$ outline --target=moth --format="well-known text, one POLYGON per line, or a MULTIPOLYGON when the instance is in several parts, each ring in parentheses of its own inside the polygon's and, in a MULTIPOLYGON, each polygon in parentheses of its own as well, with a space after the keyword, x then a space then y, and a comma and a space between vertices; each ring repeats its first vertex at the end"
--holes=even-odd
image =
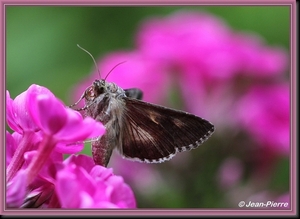
MULTIPOLYGON (((107 82, 105 78, 93 82, 84 92, 79 101, 72 105, 71 107, 75 106, 80 101, 84 98, 85 104, 83 108, 76 110, 84 110, 85 116, 89 116, 96 120, 101 122, 106 128, 106 133, 100 139, 92 140, 92 154, 95 164, 106 166, 108 165, 112 152, 116 148, 124 158, 150 163, 158 163, 166 161, 172 158, 176 153, 193 149, 198 147, 212 135, 214 131, 214 125, 204 119, 189 113, 142 101, 142 92, 139 88, 123 89, 114 83, 107 82)), ((90 55, 96 65, 94 58, 89 52, 80 47, 90 55)))

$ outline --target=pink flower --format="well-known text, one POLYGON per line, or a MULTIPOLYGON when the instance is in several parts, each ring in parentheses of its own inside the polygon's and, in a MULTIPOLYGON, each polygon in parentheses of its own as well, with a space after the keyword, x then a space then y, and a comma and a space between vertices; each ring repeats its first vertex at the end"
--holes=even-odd
POLYGON ((64 168, 57 173, 56 180, 56 189, 62 208, 135 208, 136 206, 135 199, 132 191, 128 185, 124 183, 122 177, 113 175, 112 170, 98 165, 94 165, 93 161, 90 157, 83 155, 76 156, 78 157, 73 156, 69 157, 64 163, 64 168))
POLYGON ((259 75, 277 75, 286 69, 287 59, 285 52, 280 49, 269 48, 263 45, 257 36, 251 36, 248 34, 235 33, 223 22, 219 19, 208 14, 188 11, 181 11, 164 18, 156 18, 150 19, 142 24, 137 34, 136 43, 139 50, 146 55, 151 57, 157 61, 165 61, 186 75, 188 69, 192 66, 196 67, 198 74, 206 77, 213 78, 218 80, 231 78, 235 75, 246 71, 259 75))
MULTIPOLYGON (((216 63, 212 60, 219 60, 220 56, 224 59, 225 68, 230 66, 235 60, 231 58, 232 55, 228 49, 229 47, 227 46, 228 40, 231 36, 229 29, 219 20, 212 16, 207 15, 194 12, 178 12, 166 18, 156 18, 150 19, 142 24, 137 34, 136 43, 139 50, 158 61, 164 61, 180 69, 183 65, 195 65, 199 64, 203 73, 207 70, 213 68, 216 66, 223 66, 223 62, 218 65, 211 65, 212 62, 216 63)), ((232 74, 232 70, 224 72, 232 74)), ((222 74, 224 71, 224 66, 223 68, 222 74)))
POLYGON ((236 115, 239 119, 242 127, 249 132, 250 135, 261 145, 268 148, 274 152, 281 153, 288 155, 290 150, 290 127, 290 115, 289 88, 288 84, 280 84, 282 85, 260 86, 252 87, 240 100, 237 104, 236 110, 236 115))
POLYGON ((232 188, 238 184, 242 177, 243 171, 243 166, 240 160, 236 158, 230 157, 231 158, 227 158, 221 165, 218 174, 218 179, 217 177, 218 183, 222 189, 228 190, 228 189, 232 188))
POLYGON ((8 197, 7 202, 8 206, 20 207, 20 199, 14 199, 12 194, 16 194, 17 189, 28 192, 27 196, 27 201, 23 200, 24 204, 36 206, 36 202, 33 198, 45 195, 49 197, 49 193, 53 192, 53 187, 51 190, 51 185, 47 187, 48 191, 45 193, 46 186, 37 186, 40 175, 46 167, 47 170, 56 163, 62 162, 63 153, 76 153, 83 149, 83 141, 88 138, 99 137, 105 132, 104 126, 90 118, 84 118, 77 112, 65 107, 61 101, 57 99, 48 89, 37 85, 32 85, 24 92, 12 100, 7 90, 7 120, 9 127, 16 131, 11 136, 7 131, 7 181, 8 197), (21 177, 20 171, 24 172, 26 181, 21 184, 19 178, 15 177, 21 177), (39 191, 39 193, 32 195, 31 191, 39 191))
POLYGON ((268 80, 275 77, 280 78, 286 69, 288 61, 287 54, 283 49, 265 46, 258 36, 235 32, 219 19, 208 14, 188 11, 182 11, 173 14, 165 18, 153 18, 143 23, 137 33, 136 42, 138 49, 144 56, 149 57, 164 66, 167 71, 166 73, 172 77, 172 86, 178 83, 185 109, 190 112, 210 120, 219 128, 231 126, 235 126, 234 116, 224 116, 224 114, 230 114, 235 101, 243 94, 243 90, 260 80, 268 80))

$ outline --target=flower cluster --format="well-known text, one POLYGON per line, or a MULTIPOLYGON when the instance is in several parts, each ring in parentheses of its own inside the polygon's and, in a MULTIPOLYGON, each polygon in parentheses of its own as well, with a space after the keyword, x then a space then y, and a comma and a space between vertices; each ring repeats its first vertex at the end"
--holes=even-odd
POLYGON ((7 186, 6 199, 7 207, 12 207, 17 208, 21 207, 64 208, 135 208, 135 202, 134 196, 131 190, 124 182, 122 178, 112 174, 112 170, 100 166, 94 165, 92 158, 85 155, 74 155, 83 149, 83 141, 89 138, 97 138, 101 136, 105 133, 105 126, 89 117, 83 118, 81 114, 69 108, 65 107, 63 103, 52 94, 47 88, 33 84, 26 91, 17 96, 14 100, 10 98, 9 92, 7 90, 6 101, 7 109, 6 116, 8 125, 14 132, 6 132, 6 148, 7 186), (67 159, 63 159, 63 154, 71 154, 67 159))

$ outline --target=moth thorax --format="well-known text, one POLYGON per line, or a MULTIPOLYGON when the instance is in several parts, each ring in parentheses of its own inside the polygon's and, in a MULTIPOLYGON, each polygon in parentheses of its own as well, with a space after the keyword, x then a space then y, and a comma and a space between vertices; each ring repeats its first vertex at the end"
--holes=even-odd
POLYGON ((114 83, 108 83, 108 86, 107 87, 110 92, 115 94, 117 98, 119 96, 123 96, 125 95, 125 91, 120 87, 114 83))

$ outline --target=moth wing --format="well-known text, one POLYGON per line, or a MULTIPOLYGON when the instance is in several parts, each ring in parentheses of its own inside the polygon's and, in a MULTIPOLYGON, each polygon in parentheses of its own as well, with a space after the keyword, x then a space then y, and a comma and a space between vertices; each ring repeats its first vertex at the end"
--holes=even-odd
POLYGON ((141 100, 143 96, 143 93, 140 89, 136 88, 132 88, 128 89, 124 89, 126 96, 132 98, 136 99, 141 100))
POLYGON ((125 97, 125 107, 123 115, 123 119, 122 128, 123 132, 122 137, 122 145, 118 147, 119 152, 126 158, 151 163, 159 163, 170 159, 178 152, 192 149, 197 147, 203 143, 214 131, 214 126, 209 122, 192 114, 152 104, 138 100, 125 97))

